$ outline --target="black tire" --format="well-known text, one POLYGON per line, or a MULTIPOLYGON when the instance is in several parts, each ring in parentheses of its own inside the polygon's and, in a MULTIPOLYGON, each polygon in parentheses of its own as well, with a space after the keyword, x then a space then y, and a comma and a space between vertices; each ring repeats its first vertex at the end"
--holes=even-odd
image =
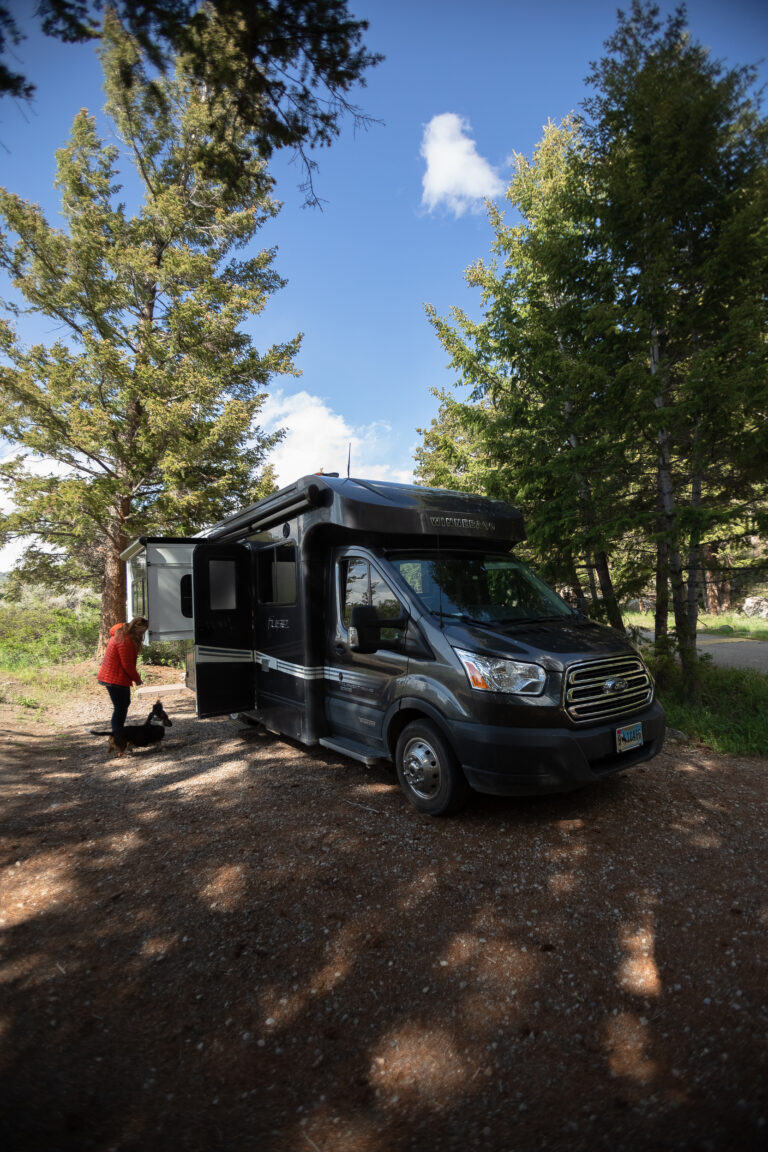
POLYGON ((421 812, 434 816, 443 816, 458 811, 468 800, 469 787, 456 757, 448 742, 435 725, 425 719, 409 723, 401 733, 396 746, 396 767, 399 784, 408 801, 421 812))

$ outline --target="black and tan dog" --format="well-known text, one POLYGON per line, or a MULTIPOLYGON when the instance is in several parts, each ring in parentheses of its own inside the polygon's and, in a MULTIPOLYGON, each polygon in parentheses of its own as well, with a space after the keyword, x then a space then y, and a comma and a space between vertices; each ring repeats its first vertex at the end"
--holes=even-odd
POLYGON ((108 734, 110 738, 108 748, 110 752, 117 752, 118 757, 122 756, 127 749, 143 748, 155 745, 161 741, 164 737, 166 727, 172 726, 172 722, 163 708, 159 698, 154 705, 144 724, 140 725, 127 725, 112 734, 102 731, 91 730, 93 734, 100 735, 108 734))

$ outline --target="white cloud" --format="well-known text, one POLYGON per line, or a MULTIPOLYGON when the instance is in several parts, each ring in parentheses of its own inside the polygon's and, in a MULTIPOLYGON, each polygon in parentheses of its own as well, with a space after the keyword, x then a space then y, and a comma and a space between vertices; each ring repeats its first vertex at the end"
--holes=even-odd
MULTIPOLYGON (((10 572, 18 562, 23 551, 36 539, 30 536, 16 538, 0 549, 0 572, 10 572)), ((40 458, 27 455, 25 463, 26 470, 37 475, 63 475, 67 470, 57 462, 45 457, 40 458)), ((14 506, 13 502, 4 489, 0 494, 0 512, 10 512, 14 506)), ((1 458, 6 461, 23 454, 24 448, 7 447, 1 458)))
POLYGON ((9 572, 13 569, 18 562, 24 549, 30 542, 29 538, 19 538, 0 549, 0 573, 9 572))
POLYGON ((408 483, 412 481, 412 470, 409 460, 394 459, 391 427, 382 421, 358 427, 351 426, 345 418, 328 406, 324 399, 304 391, 289 396, 278 389, 269 396, 261 411, 261 425, 267 433, 280 428, 286 429, 284 439, 270 455, 269 460, 276 468, 278 484, 284 486, 305 475, 323 471, 346 475, 348 458, 351 444, 351 476, 408 483))
POLYGON ((426 170, 422 181, 423 189, 422 204, 431 212, 443 205, 458 217, 468 210, 477 212, 482 206, 483 199, 502 196, 506 187, 495 170, 478 152, 470 133, 470 123, 454 113, 444 113, 433 117, 425 128, 420 152, 426 161, 426 170))
MULTIPOLYGON (((321 470, 346 476, 348 455, 351 446, 351 476, 405 483, 412 483, 411 445, 400 454, 395 450, 391 426, 383 421, 357 427, 353 426, 322 399, 305 391, 290 395, 278 390, 269 395, 261 411, 261 426, 267 433, 284 427, 286 436, 268 458, 276 469, 278 486, 286 486, 301 477, 321 470)), ((28 539, 13 542, 0 550, 0 572, 11 570, 28 539)), ((49 471, 57 466, 50 461, 31 461, 29 466, 38 472, 49 471)))

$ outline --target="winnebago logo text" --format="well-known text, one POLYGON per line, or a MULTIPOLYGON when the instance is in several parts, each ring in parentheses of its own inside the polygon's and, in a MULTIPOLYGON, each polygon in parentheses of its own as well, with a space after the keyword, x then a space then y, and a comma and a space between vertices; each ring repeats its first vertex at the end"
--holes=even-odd
POLYGON ((478 519, 473 519, 455 516, 429 514, 428 521, 430 526, 436 528, 457 528, 469 530, 486 532, 495 530, 495 524, 493 521, 478 519))

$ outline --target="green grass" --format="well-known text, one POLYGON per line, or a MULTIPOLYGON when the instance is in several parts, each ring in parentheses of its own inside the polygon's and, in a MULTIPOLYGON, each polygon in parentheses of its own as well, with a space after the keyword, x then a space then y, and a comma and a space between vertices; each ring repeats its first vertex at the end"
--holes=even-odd
MULTIPOLYGON (((95 598, 76 608, 69 608, 55 601, 46 602, 38 591, 34 597, 23 603, 0 600, 0 670, 13 671, 83 661, 94 657, 99 637, 99 607, 95 598)), ((150 644, 142 649, 140 659, 144 664, 184 667, 184 646, 182 642, 150 644)))
POLYGON ((60 706, 68 700, 81 696, 95 683, 94 670, 85 669, 82 663, 46 665, 20 665, 17 660, 11 669, 0 665, 0 703, 17 709, 26 716, 41 720, 45 718, 47 712, 60 706))
POLYGON ((734 754, 768 756, 768 676, 751 670, 717 667, 701 660, 698 704, 686 702, 680 665, 667 659, 660 660, 646 654, 646 658, 656 680, 657 695, 666 712, 668 726, 682 732, 691 740, 702 743, 719 752, 734 754))
MULTIPOLYGON (((99 605, 96 596, 82 595, 74 607, 58 598, 47 598, 44 592, 34 589, 27 592, 22 603, 0 599, 0 704, 10 705, 29 717, 42 718, 47 711, 84 692, 95 683, 96 663, 94 659, 99 635, 99 605)), ((161 664, 183 667, 182 645, 150 645, 142 651, 140 659, 144 665, 161 664)))
POLYGON ((699 618, 699 630, 709 633, 727 632, 731 634, 757 640, 763 640, 768 641, 768 620, 757 617, 746 617, 738 613, 722 613, 715 616, 704 615, 699 618))
MULTIPOLYGON (((716 634, 725 632, 729 634, 752 639, 768 641, 768 621, 760 618, 744 616, 736 612, 713 615, 699 614, 698 631, 703 634, 716 634)), ((622 615, 626 626, 640 628, 653 632, 654 628, 654 618, 652 613, 627 612, 622 615)), ((671 632, 674 628, 674 617, 670 613, 668 625, 671 632)))
POLYGON ((0 601, 0 668, 8 671, 81 661, 93 656, 98 641, 99 627, 98 611, 93 607, 74 610, 54 604, 39 603, 23 604, 0 601))
MULTIPOLYGON (((655 658, 644 646, 644 655, 656 679, 657 695, 665 709, 668 726, 682 732, 690 739, 724 753, 768 756, 768 676, 751 670, 715 667, 706 656, 701 659, 699 670, 699 703, 690 704, 683 689, 681 669, 677 662, 655 658)), ((699 616, 699 636, 725 634, 768 642, 768 621, 733 613, 699 616)), ((652 633, 654 629, 653 614, 625 613, 624 618, 627 627, 644 629, 652 633)), ((670 631, 674 630, 674 618, 669 616, 670 631)))
POLYGON ((25 598, 23 603, 0 600, 0 702, 22 710, 25 715, 41 719, 50 708, 60 704, 65 699, 83 692, 94 679, 92 671, 77 667, 94 656, 99 630, 98 604, 93 600, 72 608, 38 593, 25 598))

